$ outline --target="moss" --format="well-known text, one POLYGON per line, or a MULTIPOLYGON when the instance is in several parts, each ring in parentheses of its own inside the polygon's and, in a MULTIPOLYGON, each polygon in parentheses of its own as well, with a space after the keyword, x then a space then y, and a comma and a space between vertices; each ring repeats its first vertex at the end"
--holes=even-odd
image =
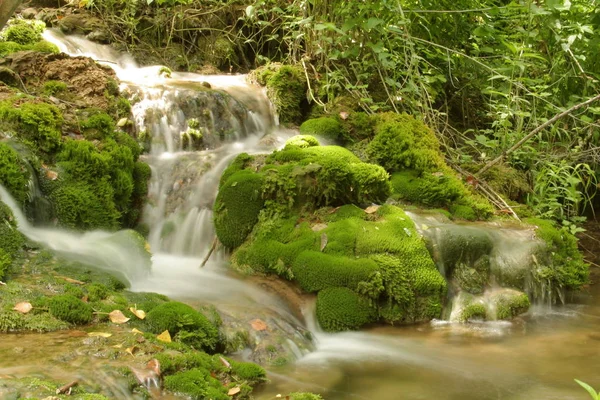
POLYGON ((527 312, 530 306, 530 302, 528 296, 523 293, 515 291, 505 291, 497 295, 493 296, 491 300, 496 311, 496 319, 500 320, 513 318, 523 313, 527 312))
POLYGON ((69 285, 65 285, 64 290, 64 294, 66 294, 77 298, 80 299, 84 297, 84 293, 82 289, 78 286, 70 284, 69 285))
POLYGON ((262 367, 256 364, 245 362, 240 362, 234 361, 231 363, 232 367, 232 373, 240 380, 246 381, 251 385, 255 385, 267 381, 267 377, 266 372, 262 367))
POLYGON ((235 173, 224 183, 219 192, 215 201, 215 227, 217 235, 222 244, 231 249, 235 248, 242 244, 258 220, 258 215, 263 206, 263 200, 261 197, 261 187, 263 180, 261 176, 250 171, 240 171, 235 173))
POLYGON ((51 298, 49 302, 49 312, 55 317, 66 322, 77 324, 84 324, 89 323, 92 319, 92 310, 90 306, 79 299, 71 295, 59 295, 51 298))
POLYGON ((343 125, 336 119, 328 117, 321 117, 319 118, 310 119, 301 124, 299 130, 302 135, 308 135, 319 136, 327 140, 335 141, 341 139, 344 133, 343 125))
POLYGON ((339 221, 347 219, 352 218, 364 219, 368 214, 364 210, 357 206, 352 204, 347 204, 349 205, 344 205, 335 210, 336 211, 327 215, 327 220, 331 222, 339 221))
POLYGON ((178 394, 185 395, 194 400, 212 399, 213 400, 226 400, 230 399, 225 388, 220 381, 212 377, 208 371, 200 369, 192 369, 181 372, 168 376, 164 380, 164 388, 169 391, 178 394))
POLYGON ((461 289, 473 294, 481 294, 489 283, 490 271, 490 262, 488 256, 483 256, 471 265, 464 263, 458 263, 455 267, 453 277, 455 281, 461 289))
POLYGON ((169 302, 160 305, 148 312, 146 319, 149 328, 155 333, 160 333, 166 330, 177 339, 183 343, 194 347, 198 349, 214 350, 218 342, 218 330, 206 317, 189 306, 185 304, 177 302, 169 302), (178 339, 176 334, 180 334, 178 339))
POLYGON ((219 188, 222 187, 225 182, 235 173, 246 169, 255 158, 254 156, 251 156, 246 153, 240 153, 236 157, 229 165, 224 171, 221 176, 219 184, 219 188))
POLYGON ((17 229, 17 225, 16 220, 11 210, 7 205, 0 201, 0 247, 5 253, 11 257, 14 257, 21 248, 25 241, 23 236, 17 229))
POLYGON ((22 20, 13 20, 13 24, 7 27, 3 34, 5 41, 17 43, 21 45, 30 45, 35 43, 41 40, 41 32, 34 27, 22 20))
POLYGON ((304 291, 309 292, 315 292, 330 287, 345 287, 356 290, 360 282, 367 280, 371 274, 377 270, 377 265, 374 261, 367 259, 356 259, 335 255, 330 255, 314 251, 304 251, 298 255, 292 266, 292 271, 296 280, 304 291))
POLYGON ((324 330, 333 332, 338 331, 358 329, 367 324, 374 322, 377 318, 377 314, 376 310, 367 299, 363 298, 353 291, 347 288, 342 288, 330 287, 319 292, 317 298, 316 313, 319 323, 324 330))
POLYGON ((483 257, 489 256, 492 250, 493 246, 492 240, 488 234, 474 228, 457 226, 447 228, 441 235, 439 242, 438 248, 440 256, 440 261, 447 276, 451 277, 458 264, 464 264, 469 268, 474 268, 476 263, 483 257))
POLYGON ((299 124, 302 118, 303 112, 303 105, 306 101, 306 81, 302 69, 296 66, 276 64, 270 64, 255 71, 254 75, 259 83, 266 86, 268 95, 274 105, 279 118, 279 122, 283 124, 299 124))
POLYGON ((5 249, 0 248, 0 280, 1 282, 4 278, 6 273, 10 267, 12 263, 12 259, 10 255, 6 253, 5 249))
POLYGON ((474 302, 464 307, 461 313, 460 320, 463 321, 467 321, 475 319, 479 319, 484 320, 487 318, 487 313, 485 305, 478 302, 474 302))
POLYGON ((29 196, 30 189, 29 186, 29 182, 32 178, 30 173, 26 165, 17 152, 5 142, 0 142, 0 184, 2 184, 19 204, 24 205, 29 196))
POLYGON ((90 302, 93 302, 106 299, 109 293, 109 289, 105 285, 97 283, 92 283, 94 284, 87 285, 86 288, 88 296, 90 302))
POLYGON ((420 174, 414 170, 405 170, 391 175, 391 182, 394 195, 403 200, 432 207, 437 207, 449 205, 468 193, 461 181, 453 173, 431 173, 427 172, 420 174))
POLYGON ((48 96, 54 96, 67 90, 67 86, 66 83, 59 81, 51 80, 47 80, 49 81, 44 82, 42 89, 42 93, 48 96))
POLYGON ((557 228, 554 222, 548 220, 538 219, 528 219, 523 222, 532 225, 537 226, 536 235, 545 242, 547 247, 543 253, 539 255, 538 263, 542 266, 547 268, 547 276, 559 287, 574 290, 580 289, 585 284, 589 282, 589 265, 585 263, 582 255, 579 251, 577 245, 577 238, 573 235, 565 228, 557 228))
POLYGON ((296 135, 286 141, 285 148, 290 148, 294 147, 305 148, 315 146, 319 146, 320 144, 318 140, 314 136, 308 135, 296 135))
POLYGON ((288 398, 291 400, 323 400, 323 399, 320 395, 306 392, 293 392, 286 396, 286 398, 288 398))
POLYGON ((0 120, 16 131, 18 137, 28 144, 45 153, 51 153, 55 151, 59 148, 62 136, 61 130, 63 122, 62 113, 56 106, 50 104, 42 103, 25 102, 17 106, 8 101, 5 101, 0 104, 0 120))
POLYGON ((82 132, 84 136, 87 140, 100 140, 112 136, 115 130, 115 124, 111 116, 107 114, 103 113, 98 113, 91 116, 85 120, 81 122, 81 126, 82 132))
POLYGON ((23 48, 23 50, 30 50, 39 52, 44 53, 54 54, 58 54, 60 51, 58 47, 52 43, 43 40, 41 41, 36 43, 27 48, 23 48))

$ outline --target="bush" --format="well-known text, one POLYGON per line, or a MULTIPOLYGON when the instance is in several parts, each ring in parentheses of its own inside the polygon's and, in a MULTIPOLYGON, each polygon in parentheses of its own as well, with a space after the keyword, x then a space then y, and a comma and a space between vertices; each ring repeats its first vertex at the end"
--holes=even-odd
POLYGON ((79 299, 71 295, 59 295, 51 298, 49 302, 49 312, 55 317, 63 321, 75 324, 84 324, 89 323, 92 319, 92 309, 90 306, 79 299))
POLYGON ((337 331, 352 330, 356 330, 369 323, 377 321, 377 314, 376 310, 367 299, 363 298, 353 291, 347 288, 328 288, 319 292, 317 298, 316 313, 319 323, 324 330, 333 332, 337 331))
POLYGON ((29 170, 17 152, 5 142, 0 142, 0 182, 8 191, 17 202, 22 206, 27 200, 30 192, 29 183, 31 176, 29 170))
POLYGON ((263 206, 263 200, 261 196, 261 188, 263 180, 260 175, 252 172, 243 170, 235 173, 226 181, 220 189, 215 201, 215 215, 214 222, 217 235, 222 244, 228 248, 233 249, 241 245, 252 230, 258 219, 259 213, 263 206))
POLYGON ((342 139, 344 132, 343 127, 339 121, 333 118, 327 117, 321 117, 319 118, 309 119, 302 124, 299 129, 302 135, 308 135, 319 136, 325 139, 334 141, 342 139))
POLYGON ((152 332, 156 333, 160 333, 166 330, 177 339, 177 333, 182 335, 182 342, 198 349, 210 350, 214 350, 218 342, 218 330, 206 317, 189 306, 185 304, 177 302, 169 302, 157 306, 148 313, 146 319, 148 325, 152 332))

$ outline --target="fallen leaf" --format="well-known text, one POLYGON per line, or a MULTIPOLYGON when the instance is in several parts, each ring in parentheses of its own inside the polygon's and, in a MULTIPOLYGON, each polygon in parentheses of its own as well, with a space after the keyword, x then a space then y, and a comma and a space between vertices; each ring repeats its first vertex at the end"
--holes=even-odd
POLYGON ((87 303, 89 299, 87 295, 85 295, 81 300, 86 303, 87 303))
POLYGON ((231 396, 233 396, 241 391, 240 387, 239 386, 235 386, 237 387, 232 388, 228 391, 228 395, 231 396))
POLYGON ((46 178, 52 181, 56 180, 58 177, 58 173, 54 171, 50 170, 46 170, 45 173, 46 178))
POLYGON ((130 307, 130 309, 129 309, 134 315, 140 319, 145 319, 146 315, 145 311, 141 310, 139 310, 135 307, 130 307))
POLYGON ((265 322, 259 319, 255 319, 250 322, 250 323, 253 329, 257 330, 258 331, 262 331, 267 329, 267 326, 265 322))
POLYGON ((121 118, 117 123, 117 127, 121 127, 125 126, 128 122, 128 119, 126 118, 121 118))
POLYGON ((81 285, 85 285, 85 282, 80 281, 75 279, 64 276, 58 276, 56 277, 61 278, 70 283, 81 285))
POLYGON ((138 350, 140 350, 135 346, 131 346, 133 347, 126 348, 125 351, 129 354, 133 356, 134 356, 134 353, 138 350))
POLYGON ((328 242, 328 238, 325 232, 321 234, 321 240, 320 249, 321 253, 325 248, 326 247, 328 242))
POLYGON ((168 331, 169 330, 166 330, 159 335, 157 337, 158 340, 163 342, 170 343, 172 342, 170 334, 168 331))
POLYGON ((142 334, 144 333, 136 328, 133 328, 131 331, 132 333, 137 334, 142 334))
POLYGON ((119 349, 123 347, 123 344, 116 344, 118 345, 114 345, 111 347, 119 349))
POLYGON ((311 227, 312 231, 317 232, 326 229, 328 225, 323 223, 317 223, 311 227))
POLYGON ((107 338, 112 336, 112 334, 111 333, 103 332, 90 332, 89 331, 88 336, 95 337, 102 337, 107 338))
POLYGON ((112 322, 117 324, 121 324, 126 322, 130 320, 130 318, 128 318, 119 310, 114 310, 108 314, 111 321, 112 322))
POLYGON ((343 111, 339 113, 339 115, 342 120, 346 120, 349 116, 349 113, 344 111, 343 111))
POLYGON ((224 358, 221 356, 219 356, 220 360, 225 367, 230 368, 231 368, 231 364, 224 358))
POLYGON ((368 214, 372 214, 376 212, 380 207, 379 205, 374 205, 367 207, 364 211, 368 214))
POLYGON ((142 336, 138 336, 136 339, 137 342, 139 343, 143 343, 147 340, 142 336))
POLYGON ((23 314, 25 314, 32 310, 33 306, 28 302, 19 302, 21 303, 17 303, 13 309, 23 314))

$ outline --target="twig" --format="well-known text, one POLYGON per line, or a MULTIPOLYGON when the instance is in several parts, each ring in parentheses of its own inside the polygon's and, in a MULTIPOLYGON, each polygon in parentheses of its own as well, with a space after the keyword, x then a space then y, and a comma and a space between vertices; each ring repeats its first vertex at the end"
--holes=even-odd
POLYGON ((212 245, 208 253, 204 259, 200 266, 200 268, 203 268, 206 264, 210 257, 214 251, 218 243, 218 240, 216 236, 213 241, 212 245))
POLYGON ((581 103, 577 104, 553 117, 533 130, 510 148, 494 159, 489 162, 479 171, 474 176, 480 176, 494 165, 501 161, 506 156, 510 154, 522 146, 526 142, 539 132, 553 123, 576 110, 588 105, 596 101, 600 100, 600 94, 599 94, 581 103))
POLYGON ((74 386, 78 385, 78 381, 76 380, 75 380, 57 389, 56 390, 56 394, 70 394, 71 390, 74 386))

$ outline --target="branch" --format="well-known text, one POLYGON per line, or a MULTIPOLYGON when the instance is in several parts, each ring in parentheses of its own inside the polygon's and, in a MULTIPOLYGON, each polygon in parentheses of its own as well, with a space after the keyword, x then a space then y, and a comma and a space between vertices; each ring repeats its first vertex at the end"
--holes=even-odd
POLYGON ((561 118, 571 113, 596 101, 600 100, 600 94, 596 96, 589 99, 584 102, 577 104, 566 110, 556 115, 544 123, 540 125, 524 137, 510 148, 502 153, 501 155, 487 163, 482 169, 475 174, 477 176, 481 175, 488 170, 494 165, 501 161, 506 156, 510 154, 522 146, 526 142, 539 132, 545 128, 552 124, 561 118))

